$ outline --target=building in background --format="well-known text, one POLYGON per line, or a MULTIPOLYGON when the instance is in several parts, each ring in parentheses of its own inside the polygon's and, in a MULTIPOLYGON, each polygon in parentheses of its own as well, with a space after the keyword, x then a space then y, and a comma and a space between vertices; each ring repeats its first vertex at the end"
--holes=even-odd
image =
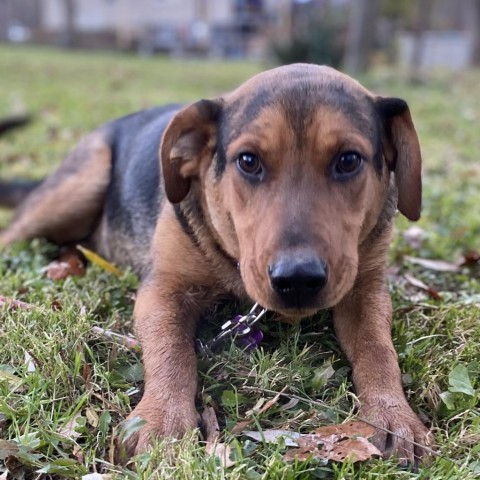
POLYGON ((442 66, 457 69, 480 63, 480 0, 417 0, 406 2, 398 0, 0 0, 0 41, 59 45, 83 48, 110 48, 135 51, 144 54, 162 52, 177 56, 194 55, 237 58, 264 58, 286 45, 285 54, 279 61, 312 61, 346 66, 346 62, 338 59, 342 57, 351 31, 362 27, 349 12, 352 6, 362 3, 375 5, 377 11, 373 23, 377 27, 372 30, 374 55, 369 52, 368 65, 372 58, 383 58, 403 64, 416 63, 423 68, 442 66), (417 18, 424 18, 427 25, 417 28, 417 18))
POLYGON ((192 53, 235 57, 264 56, 272 30, 280 30, 289 17, 290 0, 0 0, 0 41, 29 41, 34 43, 53 44, 86 48, 105 48, 136 49, 143 53, 164 52, 180 55, 192 53))

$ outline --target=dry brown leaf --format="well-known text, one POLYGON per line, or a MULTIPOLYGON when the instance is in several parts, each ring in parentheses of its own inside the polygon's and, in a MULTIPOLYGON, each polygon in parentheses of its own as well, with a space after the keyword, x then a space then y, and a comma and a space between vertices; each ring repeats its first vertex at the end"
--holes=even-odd
POLYGON ((317 448, 313 449, 307 447, 303 448, 296 448, 288 450, 283 457, 285 461, 293 461, 295 460, 304 461, 310 458, 317 458, 322 459, 321 452, 317 448))
POLYGON ((65 279, 71 276, 83 276, 85 273, 85 267, 78 251, 74 249, 69 249, 62 252, 59 259, 50 263, 46 270, 48 279, 56 281, 65 279))
POLYGON ((247 419, 249 420, 244 420, 239 422, 232 427, 231 432, 233 434, 235 434, 242 433, 245 429, 246 428, 251 425, 254 421, 253 419, 247 419))
POLYGON ((341 424, 321 426, 314 431, 316 435, 324 436, 337 435, 342 436, 342 438, 347 437, 360 436, 366 438, 372 437, 375 433, 375 428, 367 423, 360 421, 352 421, 341 424))
POLYGON ((87 420, 90 425, 95 428, 98 426, 99 422, 99 417, 95 410, 89 407, 86 410, 86 414, 87 420))
POLYGON ((476 250, 469 250, 463 254, 464 259, 463 260, 462 265, 469 266, 474 266, 479 264, 480 262, 480 252, 476 250))
POLYGON ((22 463, 16 456, 13 455, 8 457, 4 460, 5 465, 7 468, 10 477, 16 480, 22 480, 26 478, 26 474, 27 468, 22 463))
POLYGON ((407 273, 405 273, 404 276, 405 280, 413 286, 422 290, 426 292, 433 298, 437 300, 441 300, 442 296, 438 293, 438 291, 428 286, 422 281, 414 276, 407 273))
POLYGON ((341 462, 350 461, 354 462, 365 461, 377 456, 382 456, 381 452, 371 443, 366 439, 360 436, 356 438, 348 438, 329 445, 325 449, 325 445, 320 448, 315 447, 311 448, 307 447, 303 447, 289 450, 284 456, 285 461, 299 460, 303 461, 309 458, 314 458, 322 460, 341 462))
POLYGON ((33 308, 33 306, 27 303, 7 297, 1 296, 0 297, 0 307, 4 306, 5 305, 10 309, 16 309, 29 310, 33 308))
POLYGON ((459 272, 459 266, 455 264, 441 260, 430 259, 418 258, 420 257, 405 256, 404 259, 413 264, 415 264, 427 269, 436 271, 445 272, 459 272))
POLYGON ((208 443, 214 442, 219 436, 220 430, 218 422, 215 411, 213 407, 206 407, 202 414, 202 419, 204 424, 205 436, 205 441, 208 443))
POLYGON ((4 460, 9 457, 14 456, 15 456, 19 453, 19 449, 18 444, 12 441, 9 441, 0 439, 0 460, 4 460))
POLYGON ((78 445, 76 443, 73 447, 72 452, 72 454, 79 463, 83 463, 85 458, 84 455, 82 448, 78 445))
POLYGON ((50 307, 53 311, 61 311, 63 307, 61 302, 60 301, 55 299, 51 302, 50 307))
POLYGON ((206 437, 205 439, 206 443, 205 450, 210 455, 219 458, 221 465, 226 468, 233 466, 235 463, 231 458, 231 449, 229 445, 218 441, 220 429, 214 408, 212 407, 206 407, 202 414, 202 420, 203 420, 206 437))
POLYGON ((330 459, 336 461, 342 462, 347 459, 355 462, 368 460, 375 456, 381 457, 382 453, 370 442, 366 438, 359 436, 360 437, 347 439, 338 443, 330 453, 330 459))
POLYGON ((59 435, 64 437, 68 439, 74 439, 78 438, 81 434, 77 431, 75 430, 78 425, 78 421, 81 416, 81 412, 79 412, 73 416, 58 432, 59 435))
POLYGON ((372 444, 367 439, 375 434, 375 428, 361 421, 353 421, 340 424, 323 426, 316 429, 313 433, 305 434, 287 430, 265 430, 261 432, 247 431, 242 433, 258 442, 263 441, 276 444, 281 437, 287 447, 299 447, 288 450, 284 457, 288 461, 296 459, 303 460, 311 457, 324 460, 331 460, 341 462, 348 460, 354 462, 367 460, 375 456, 381 456, 381 452, 372 444))
POLYGON ((84 363, 82 369, 82 377, 85 383, 85 389, 88 393, 92 390, 91 373, 91 368, 88 363, 84 363))

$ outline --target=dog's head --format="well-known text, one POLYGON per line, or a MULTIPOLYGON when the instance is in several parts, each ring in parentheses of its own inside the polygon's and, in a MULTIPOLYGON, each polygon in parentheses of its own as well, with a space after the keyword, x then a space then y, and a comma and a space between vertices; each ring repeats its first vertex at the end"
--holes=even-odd
POLYGON ((419 219, 421 198, 421 159, 418 141, 407 104, 401 99, 376 97, 351 78, 328 67, 298 64, 274 69, 255 76, 230 94, 215 100, 203 100, 180 111, 172 120, 164 135, 161 150, 161 158, 167 197, 174 203, 181 202, 194 184, 199 187, 207 217, 216 237, 226 251, 239 261, 241 274, 247 293, 257 302, 265 307, 290 316, 303 316, 333 306, 351 290, 357 274, 359 247, 382 219, 391 191, 390 172, 394 171, 399 210, 411 220, 419 219))

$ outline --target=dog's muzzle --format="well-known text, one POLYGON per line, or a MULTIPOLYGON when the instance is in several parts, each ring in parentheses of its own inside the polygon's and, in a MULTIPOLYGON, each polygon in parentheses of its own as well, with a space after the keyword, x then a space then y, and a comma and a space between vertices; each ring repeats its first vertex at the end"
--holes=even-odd
POLYGON ((328 267, 326 263, 313 252, 302 252, 297 254, 293 253, 285 254, 280 255, 268 268, 268 272, 270 283, 272 288, 280 298, 286 308, 304 308, 315 307, 317 296, 326 285, 328 280, 328 267))

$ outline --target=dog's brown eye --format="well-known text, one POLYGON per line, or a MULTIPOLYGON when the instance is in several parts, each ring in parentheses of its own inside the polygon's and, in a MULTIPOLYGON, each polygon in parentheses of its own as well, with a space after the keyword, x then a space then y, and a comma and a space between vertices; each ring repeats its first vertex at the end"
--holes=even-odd
POLYGON ((348 178, 359 170, 363 163, 363 157, 359 153, 355 152, 346 152, 341 155, 336 162, 334 170, 334 174, 340 179, 344 178, 348 178))
POLYGON ((237 164, 240 170, 245 173, 249 175, 253 175, 258 176, 262 171, 262 167, 261 163, 259 159, 254 153, 244 152, 239 155, 237 160, 237 164))

